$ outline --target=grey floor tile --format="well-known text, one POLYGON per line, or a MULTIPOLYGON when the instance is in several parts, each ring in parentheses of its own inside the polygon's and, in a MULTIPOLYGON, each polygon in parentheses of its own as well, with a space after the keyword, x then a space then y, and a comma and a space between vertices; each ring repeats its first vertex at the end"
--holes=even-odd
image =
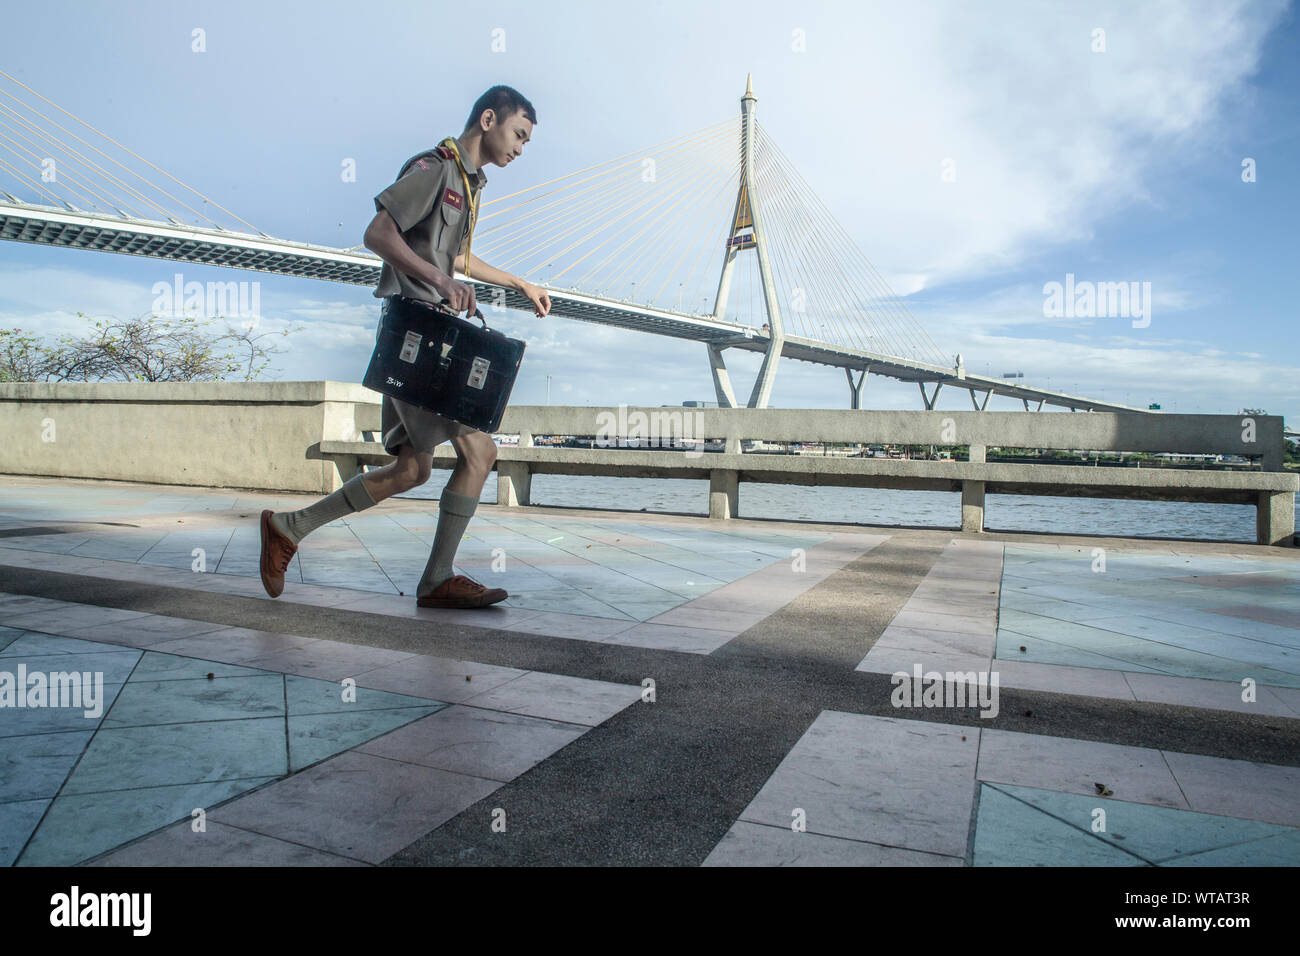
POLYGON ((538 672, 530 672, 493 690, 471 697, 465 702, 473 706, 592 726, 599 724, 631 704, 640 700, 641 686, 624 685, 538 672))
POLYGON ((730 631, 662 624, 642 623, 620 631, 606 639, 605 643, 687 653, 710 654, 735 638, 735 632, 730 631))
POLYGON ((311 638, 240 628, 227 628, 190 637, 177 638, 152 644, 151 650, 170 654, 237 663, 269 655, 286 653, 292 650, 309 648, 320 642, 311 638))
POLYGON ((934 723, 822 711, 739 818, 744 821, 788 829, 796 809, 805 811, 807 832, 963 858, 965 854, 974 795, 976 759, 980 730, 934 723))
MULTIPOLYGON (((210 813, 208 819, 297 844, 372 863, 381 862, 495 791, 501 783, 350 751, 232 802, 210 813)), ((492 819, 485 812, 483 826, 487 833, 492 819)))
POLYGON ((758 867, 788 866, 803 867, 949 866, 962 866, 964 861, 960 858, 891 847, 782 828, 738 821, 703 862, 703 866, 735 866, 758 867))
POLYGON ((399 663, 377 668, 355 675, 359 686, 448 702, 462 702, 520 677, 529 672, 518 669, 423 655, 415 655, 399 663))
POLYGON ((585 733, 584 728, 570 724, 456 705, 407 725, 359 747, 362 752, 444 770, 508 782, 585 733))
POLYGON ((204 832, 194 832, 189 820, 98 858, 86 865, 100 867, 148 867, 169 866, 192 867, 245 867, 249 866, 300 867, 366 866, 363 862, 208 820, 204 832))
POLYGON ((1100 782, 1113 791, 1116 799, 1183 809, 1192 809, 1159 750, 1006 731, 985 730, 981 744, 978 776, 981 781, 1031 787, 1068 793, 1096 795, 1095 783, 1100 782))
POLYGON ((1202 812, 1219 814, 1293 827, 1300 826, 1300 768, 1165 751, 1164 756, 1191 809, 1202 812))
POLYGON ((649 619, 646 623, 678 625, 719 630, 729 630, 735 633, 740 633, 769 617, 774 610, 740 611, 719 610, 679 607, 649 619))

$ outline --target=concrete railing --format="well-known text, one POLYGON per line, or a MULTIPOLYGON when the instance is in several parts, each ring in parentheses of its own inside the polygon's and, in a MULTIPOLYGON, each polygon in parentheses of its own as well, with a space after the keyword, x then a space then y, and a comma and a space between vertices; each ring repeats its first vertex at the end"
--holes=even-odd
POLYGON ((358 412, 365 418, 378 410, 380 395, 355 383, 318 382, 112 383, 0 383, 0 473, 73 477, 299 492, 328 492, 337 486, 337 465, 318 453, 321 441, 356 441, 363 437, 355 422, 358 412))
MULTIPOLYGON (((1291 544, 1297 474, 1282 471, 1282 420, 1279 416, 1147 415, 1104 413, 653 408, 557 406, 515 406, 507 410, 499 432, 521 436, 519 445, 498 448, 498 503, 527 505, 534 473, 708 479, 711 518, 736 517, 742 481, 940 490, 961 493, 963 530, 982 531, 985 494, 996 493, 1137 498, 1255 504, 1258 541, 1291 544), (1072 465, 989 463, 983 459, 988 446, 1161 453, 1238 455, 1258 459, 1262 470, 1219 471, 1113 468, 1072 465), (971 461, 920 461, 742 453, 744 440, 971 446, 971 461), (533 435, 626 436, 650 440, 720 438, 722 452, 537 447, 533 435)), ((330 492, 365 465, 391 461, 377 440, 381 395, 356 384, 332 382, 275 383, 0 384, 0 472, 319 493, 330 492)), ((434 466, 451 468, 456 460, 449 443, 435 450, 434 466)))
MULTIPOLYGON (((1294 531, 1294 494, 1300 487, 1296 473, 1282 471, 1283 423, 1280 416, 1149 415, 1090 413, 665 408, 518 406, 506 410, 499 432, 520 435, 519 447, 503 446, 497 451, 498 504, 527 505, 534 473, 709 479, 709 517, 726 519, 738 515, 740 483, 755 482, 939 490, 962 494, 962 530, 982 531, 987 493, 1154 499, 1251 504, 1257 508, 1257 541, 1290 546, 1294 531), (1232 455, 1258 459, 1260 470, 1211 471, 1170 468, 1111 468, 1048 464, 987 463, 988 446, 1160 453, 1232 455), (922 461, 741 453, 744 440, 970 446, 970 461, 922 461), (554 448, 534 446, 533 435, 629 436, 666 442, 669 438, 724 439, 724 451, 705 453, 617 448, 554 448)), ((378 444, 325 442, 320 450, 339 457, 342 481, 364 465, 392 460, 378 444)), ((456 460, 450 445, 442 445, 434 454, 435 466, 452 468, 456 460)), ((378 428, 377 410, 373 419, 357 418, 378 428)))

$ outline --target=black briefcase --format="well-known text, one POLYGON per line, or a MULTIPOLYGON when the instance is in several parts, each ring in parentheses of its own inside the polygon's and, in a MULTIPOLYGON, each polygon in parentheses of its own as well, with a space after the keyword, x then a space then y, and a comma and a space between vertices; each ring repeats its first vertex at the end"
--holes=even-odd
POLYGON ((485 432, 496 432, 505 411, 525 349, 525 343, 463 318, 433 303, 396 295, 386 298, 381 313, 374 351, 363 381, 366 387, 485 432))

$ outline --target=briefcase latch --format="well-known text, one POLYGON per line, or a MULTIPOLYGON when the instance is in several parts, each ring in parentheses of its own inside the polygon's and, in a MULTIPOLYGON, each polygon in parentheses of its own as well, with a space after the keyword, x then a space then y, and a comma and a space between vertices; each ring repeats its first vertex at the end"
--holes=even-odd
POLYGON ((419 332, 412 330, 405 334, 402 347, 399 353, 400 360, 410 363, 415 363, 422 337, 419 332))
POLYGON ((454 347, 458 337, 459 329, 451 328, 445 331, 441 340, 431 340, 430 345, 439 344, 441 349, 437 357, 439 369, 439 376, 444 375, 449 371, 451 363, 449 354, 454 347))
POLYGON ((488 370, 490 366, 490 362, 482 357, 475 357, 472 363, 470 374, 468 380, 468 386, 482 390, 485 385, 488 370))

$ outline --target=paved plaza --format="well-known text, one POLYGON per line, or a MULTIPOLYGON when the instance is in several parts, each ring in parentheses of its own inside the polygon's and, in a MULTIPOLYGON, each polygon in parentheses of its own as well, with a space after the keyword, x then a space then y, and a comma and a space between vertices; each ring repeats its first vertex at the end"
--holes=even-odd
POLYGON ((260 510, 301 508, 314 497, 99 481, 0 476, 0 863, 11 865, 560 865, 1275 866, 1300 864, 1300 555, 1254 545, 900 529, 480 504, 457 555, 457 571, 511 593, 503 604, 475 611, 417 609, 413 593, 437 528, 437 500, 394 499, 321 528, 302 541, 279 599, 267 598, 258 576, 260 510), (55 683, 86 676, 78 706, 55 700, 55 683))

